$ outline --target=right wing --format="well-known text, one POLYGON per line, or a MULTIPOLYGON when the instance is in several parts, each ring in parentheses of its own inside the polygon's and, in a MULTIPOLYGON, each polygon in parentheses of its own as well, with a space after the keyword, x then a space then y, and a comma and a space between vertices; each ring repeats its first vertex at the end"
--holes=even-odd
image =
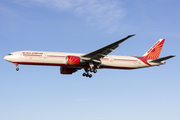
POLYGON ((123 42, 129 38, 135 35, 134 33, 133 35, 129 35, 126 37, 113 43, 99 49, 89 53, 82 56, 83 57, 91 59, 100 60, 100 58, 102 58, 106 56, 111 52, 115 50, 119 45, 119 44, 123 42))

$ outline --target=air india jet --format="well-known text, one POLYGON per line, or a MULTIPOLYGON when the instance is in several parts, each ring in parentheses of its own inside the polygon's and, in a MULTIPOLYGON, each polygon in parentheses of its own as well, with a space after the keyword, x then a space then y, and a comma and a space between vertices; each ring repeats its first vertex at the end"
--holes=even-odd
POLYGON ((56 66, 60 66, 60 73, 63 74, 71 74, 77 71, 78 70, 83 69, 86 71, 81 75, 91 78, 93 74, 89 74, 89 72, 97 73, 97 69, 107 68, 112 69, 126 69, 126 70, 142 68, 154 66, 158 66, 166 63, 164 61, 175 56, 173 55, 168 56, 160 58, 159 57, 160 53, 164 43, 165 39, 159 39, 144 55, 140 57, 134 56, 127 56, 107 55, 116 49, 119 45, 120 44, 129 38, 135 35, 136 34, 130 35, 129 35, 126 37, 113 43, 94 51, 87 54, 75 53, 54 52, 34 51, 23 51, 13 52, 4 57, 5 60, 14 63, 15 66, 16 64, 16 68, 17 72, 19 69, 18 65, 20 64, 29 65, 41 65, 56 66))

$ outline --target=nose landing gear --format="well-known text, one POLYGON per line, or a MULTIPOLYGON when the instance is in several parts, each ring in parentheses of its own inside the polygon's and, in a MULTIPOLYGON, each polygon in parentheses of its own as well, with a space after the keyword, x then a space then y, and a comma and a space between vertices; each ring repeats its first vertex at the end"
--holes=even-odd
POLYGON ((18 63, 14 63, 15 66, 16 64, 16 71, 19 71, 18 63))

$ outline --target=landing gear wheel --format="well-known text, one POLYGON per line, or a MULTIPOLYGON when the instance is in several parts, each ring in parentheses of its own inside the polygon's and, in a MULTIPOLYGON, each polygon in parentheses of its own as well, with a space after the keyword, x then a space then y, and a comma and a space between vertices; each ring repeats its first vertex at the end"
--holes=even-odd
POLYGON ((93 75, 88 73, 91 72, 97 73, 95 72, 97 72, 96 68, 84 68, 85 71, 86 72, 81 75, 84 76, 91 78, 92 76, 93 75))
POLYGON ((16 71, 19 71, 19 68, 16 68, 16 71))
POLYGON ((95 68, 93 72, 96 73, 97 71, 95 68))
POLYGON ((89 77, 90 79, 92 76, 92 74, 90 74, 89 77))
POLYGON ((92 70, 91 69, 91 68, 87 68, 87 72, 92 70))
POLYGON ((86 76, 86 73, 81 74, 84 76, 86 76))

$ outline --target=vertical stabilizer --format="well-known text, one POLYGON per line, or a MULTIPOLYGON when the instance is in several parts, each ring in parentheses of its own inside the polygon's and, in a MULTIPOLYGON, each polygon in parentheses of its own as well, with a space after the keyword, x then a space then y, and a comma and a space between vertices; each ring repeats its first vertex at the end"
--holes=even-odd
POLYGON ((162 48, 164 43, 165 39, 160 39, 146 52, 143 56, 141 56, 145 58, 155 60, 153 59, 158 59, 162 48))

